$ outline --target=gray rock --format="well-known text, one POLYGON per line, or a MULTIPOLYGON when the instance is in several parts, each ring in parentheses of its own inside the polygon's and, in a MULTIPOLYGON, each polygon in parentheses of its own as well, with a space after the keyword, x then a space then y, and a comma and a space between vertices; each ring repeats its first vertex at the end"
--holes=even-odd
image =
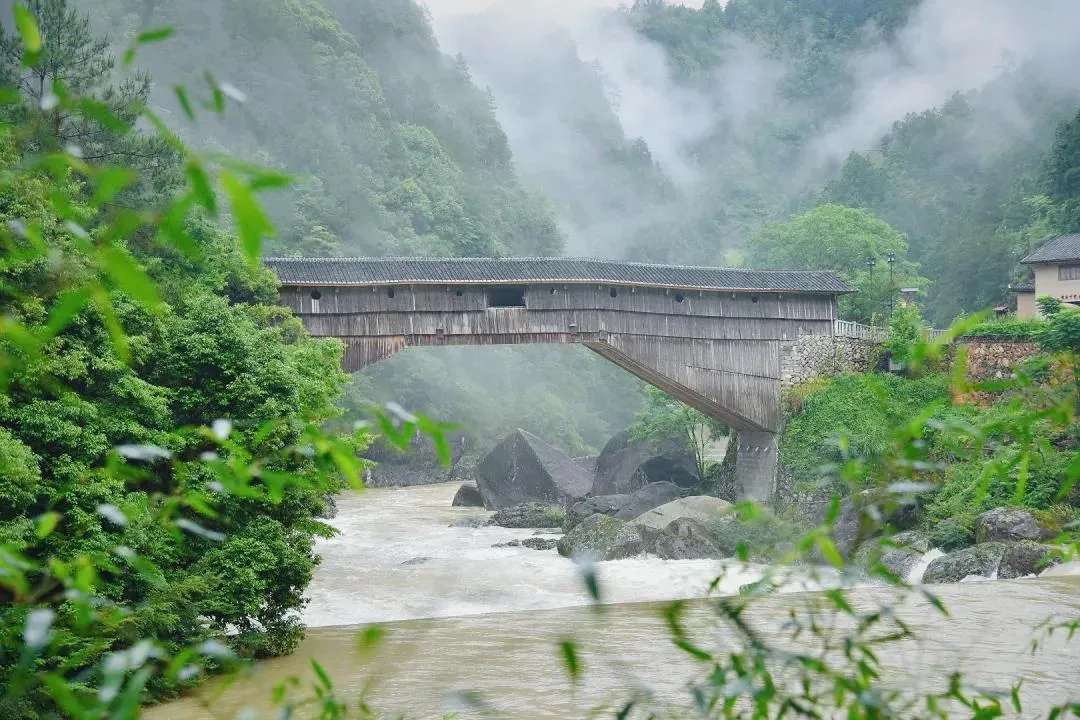
POLYGON ((1049 538, 1049 534, 1040 528, 1033 513, 1027 510, 999 507, 983 513, 977 518, 975 527, 976 543, 983 543, 997 541, 1013 541, 1028 540, 1037 541, 1049 538))
POLYGON ((893 574, 901 578, 906 578, 930 548, 930 542, 923 534, 913 531, 895 534, 886 544, 883 540, 880 544, 876 542, 866 543, 856 555, 855 563, 865 568, 870 566, 875 562, 879 562, 893 574))
POLYGON ((692 488, 698 484, 696 459, 679 438, 674 438, 657 446, 648 443, 631 441, 627 430, 615 436, 606 444, 597 461, 592 490, 593 496, 620 494, 628 494, 650 483, 667 481, 684 488, 692 488))
POLYGON ((688 518, 679 518, 669 524, 653 541, 653 551, 659 558, 672 560, 719 558, 724 556, 705 525, 696 520, 688 518))
POLYGON ((327 519, 332 519, 336 517, 337 511, 336 497, 330 494, 324 495, 324 509, 320 516, 321 517, 327 519))
POLYGON ((923 579, 924 584, 958 582, 969 576, 977 576, 987 578, 994 577, 1007 547, 1005 543, 987 542, 940 557, 932 561, 925 572, 923 579))
POLYGON ((1025 540, 1008 546, 1004 552, 998 570, 998 578, 1003 579, 1013 579, 1037 574, 1046 569, 1062 563, 1060 555, 1050 556, 1057 549, 1053 546, 1040 544, 1029 540, 1025 540))
POLYGON ((574 504, 568 511, 564 529, 568 530, 575 526, 583 519, 593 514, 603 514, 626 520, 632 520, 647 511, 681 497, 682 491, 677 485, 667 482, 648 483, 631 494, 596 496, 574 504))
POLYGON ((561 506, 530 502, 498 510, 491 517, 489 524, 509 528, 549 528, 561 524, 566 516, 566 510, 561 506))
POLYGON ((673 521, 680 518, 690 518, 707 525, 731 514, 733 505, 723 500, 710 496, 691 496, 672 501, 651 509, 634 518, 633 523, 659 531, 664 529, 673 521))
POLYGON ((460 518, 452 522, 448 527, 457 528, 478 528, 487 526, 490 524, 488 518, 484 517, 477 517, 468 517, 460 518))
POLYGON ((549 550, 553 549, 557 546, 558 540, 554 538, 531 537, 521 540, 521 546, 537 550, 549 550))
POLYGON ((467 507, 484 507, 483 498, 477 486, 471 483, 466 483, 460 486, 453 499, 452 506, 467 507))
POLYGON ((591 497, 571 505, 567 512, 566 519, 563 525, 563 530, 568 531, 575 527, 583 520, 593 514, 602 514, 614 517, 619 511, 629 503, 631 494, 617 494, 615 495, 603 495, 591 497))
POLYGON ((474 471, 478 487, 488 509, 500 509, 531 501, 564 506, 585 498, 591 489, 592 482, 580 466, 560 451, 527 432, 519 429, 506 438, 483 458, 474 471))
POLYGON ((554 527, 552 528, 539 528, 534 531, 533 535, 562 535, 564 531, 558 527, 554 527))
POLYGON ((636 556, 645 552, 649 536, 644 528, 636 526, 606 515, 595 514, 586 518, 556 543, 559 554, 577 560, 613 560, 636 556))
POLYGON ((948 518, 938 523, 932 530, 930 537, 932 545, 946 552, 952 552, 970 546, 974 541, 974 535, 970 530, 954 519, 948 518))

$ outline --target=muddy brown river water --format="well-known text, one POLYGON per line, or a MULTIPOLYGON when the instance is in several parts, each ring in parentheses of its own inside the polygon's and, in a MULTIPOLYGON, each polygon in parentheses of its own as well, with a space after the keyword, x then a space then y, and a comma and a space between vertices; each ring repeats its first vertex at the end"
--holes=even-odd
MULTIPOLYGON (((276 718, 270 699, 273 686, 289 677, 312 681, 310 658, 317 658, 333 677, 337 691, 345 698, 364 696, 385 715, 435 719, 457 710, 461 717, 586 718, 589 708, 639 692, 651 693, 654 708, 674 712, 691 707, 686 682, 702 670, 672 644, 661 613, 668 600, 704 598, 714 577, 725 572, 717 592, 729 594, 760 576, 760 567, 724 567, 718 561, 663 561, 647 557, 597 565, 606 611, 594 613, 582 585, 580 567, 550 551, 490 546, 534 534, 532 530, 448 527, 452 521, 478 512, 449 506, 457 485, 380 489, 340 497, 334 524, 342 534, 319 545, 323 560, 310 591, 307 638, 294 655, 260 663, 226 689, 214 682, 193 695, 147 712, 150 720, 276 718), (573 688, 557 652, 558 641, 572 636, 582 649, 584 679, 573 688), (364 627, 377 622, 388 632, 373 655, 357 652, 357 637, 364 627), (489 710, 482 714, 462 699, 462 692, 481 698, 489 710)), ((944 689, 951 671, 961 668, 978 686, 1002 691, 1023 677, 1024 717, 1042 717, 1051 705, 1080 698, 1080 637, 1073 644, 1058 634, 1034 654, 1029 649, 1035 626, 1048 617, 1080 618, 1080 577, 1064 574, 1053 577, 934 586, 952 614, 945 619, 916 594, 903 596, 893 588, 866 586, 852 591, 858 607, 897 603, 897 613, 913 627, 917 638, 893 644, 881 652, 889 684, 912 691, 944 689)), ((837 579, 829 575, 789 581, 784 592, 756 603, 750 619, 767 637, 779 638, 791 607, 815 596, 814 589, 837 579)), ((730 645, 733 633, 716 620, 707 602, 691 602, 687 622, 705 644, 730 645)))

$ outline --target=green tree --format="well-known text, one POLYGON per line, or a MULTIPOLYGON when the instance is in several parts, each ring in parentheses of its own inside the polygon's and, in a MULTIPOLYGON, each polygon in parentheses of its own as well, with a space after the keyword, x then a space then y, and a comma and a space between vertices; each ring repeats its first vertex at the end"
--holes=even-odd
POLYGON ((646 386, 647 405, 639 414, 630 429, 630 439, 657 445, 675 440, 682 443, 686 449, 694 454, 698 479, 703 482, 706 477, 709 447, 717 438, 728 435, 729 430, 726 425, 681 402, 654 386, 646 386))
POLYGON ((841 298, 840 308, 843 315, 850 319, 867 322, 877 315, 888 313, 897 289, 904 286, 923 287, 928 281, 919 275, 919 267, 907 259, 908 244, 905 236, 869 211, 829 204, 820 206, 789 221, 766 225, 751 236, 747 249, 747 261, 751 266, 778 269, 833 270, 860 290, 857 294, 841 298), (891 256, 894 260, 891 268, 888 261, 891 256))
POLYGON ((1051 199, 1063 208, 1059 231, 1069 233, 1080 233, 1080 111, 1076 116, 1059 126, 1051 153, 1047 161, 1046 174, 1047 191, 1051 199))

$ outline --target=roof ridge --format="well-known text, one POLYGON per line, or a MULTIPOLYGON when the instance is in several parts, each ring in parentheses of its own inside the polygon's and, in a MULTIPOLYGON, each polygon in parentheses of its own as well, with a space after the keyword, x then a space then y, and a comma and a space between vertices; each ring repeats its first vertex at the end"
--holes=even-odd
POLYGON ((662 268, 696 270, 704 269, 748 273, 799 273, 812 274, 823 273, 833 275, 836 271, 819 269, 810 270, 798 269, 764 269, 711 265, 696 265, 640 262, 636 261, 624 261, 600 258, 561 256, 540 256, 495 258, 473 257, 453 257, 449 258, 416 256, 395 256, 373 257, 354 256, 352 257, 267 257, 262 260, 266 263, 314 262, 316 263, 369 262, 415 262, 438 263, 544 261, 587 262, 611 265, 650 268, 662 268))

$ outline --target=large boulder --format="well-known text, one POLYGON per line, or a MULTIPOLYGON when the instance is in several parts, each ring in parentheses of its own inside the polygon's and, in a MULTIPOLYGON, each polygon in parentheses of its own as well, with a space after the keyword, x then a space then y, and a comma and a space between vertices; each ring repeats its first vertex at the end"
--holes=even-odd
POLYGON ((682 491, 676 484, 665 482, 647 484, 630 494, 595 496, 575 504, 568 510, 564 529, 568 530, 577 525, 581 520, 590 515, 599 513, 625 520, 632 520, 649 510, 681 497, 682 491))
POLYGON ((913 530, 893 535, 888 542, 865 544, 856 555, 856 564, 867 567, 878 561, 893 574, 900 578, 907 578, 911 572, 915 568, 930 549, 930 540, 925 536, 913 530))
POLYGON ((794 540, 801 534, 798 527, 782 520, 769 511, 762 511, 748 517, 742 517, 731 511, 708 525, 714 540, 718 546, 723 557, 734 557, 739 555, 740 546, 746 549, 750 560, 756 562, 769 562, 794 549, 794 540))
POLYGON ((1008 546, 1004 552, 998 570, 998 578, 1003 579, 1011 579, 1035 575, 1048 568, 1060 564, 1061 560, 1060 554, 1054 554, 1056 549, 1052 546, 1040 544, 1029 540, 1025 540, 1008 546))
POLYGON ((523 430, 517 430, 506 438, 483 458, 474 471, 477 483, 487 509, 500 509, 531 501, 566 506, 584 498, 589 493, 592 483, 580 465, 555 448, 523 430))
POLYGON ((718 558, 725 557, 712 537, 710 530, 699 521, 689 518, 678 518, 666 526, 654 540, 652 546, 653 551, 659 558, 672 560, 718 558))
POLYGON ((646 551, 650 535, 640 526, 630 524, 607 515, 595 514, 585 519, 557 542, 558 554, 580 561, 616 560, 640 555, 646 551))
POLYGON ((498 510, 491 517, 489 524, 509 528, 550 528, 560 526, 565 520, 566 512, 563 506, 529 502, 498 510))
POLYGON ((453 499, 452 506, 469 507, 484 507, 483 498, 477 486, 472 483, 465 483, 460 486, 453 499))
POLYGON ((692 488, 698 484, 697 465, 693 454, 677 438, 657 445, 644 442, 632 442, 628 431, 624 431, 611 439, 604 447, 597 461, 592 490, 592 495, 629 494, 649 483, 667 481, 684 488, 692 488))
POLYGON ((664 529, 673 521, 682 518, 693 519, 707 526, 732 513, 732 505, 726 501, 710 496, 691 496, 672 501, 651 509, 639 515, 632 520, 633 524, 659 531, 664 529))
POLYGON ((969 576, 988 578, 995 577, 1004 554, 1008 546, 999 542, 987 542, 934 559, 927 568, 923 577, 924 584, 958 582, 969 576))
POLYGON ((975 532, 977 543, 1029 540, 1036 541, 1047 539, 1051 534, 1042 529, 1031 511, 1023 509, 1014 509, 999 507, 983 513, 976 520, 975 532))

